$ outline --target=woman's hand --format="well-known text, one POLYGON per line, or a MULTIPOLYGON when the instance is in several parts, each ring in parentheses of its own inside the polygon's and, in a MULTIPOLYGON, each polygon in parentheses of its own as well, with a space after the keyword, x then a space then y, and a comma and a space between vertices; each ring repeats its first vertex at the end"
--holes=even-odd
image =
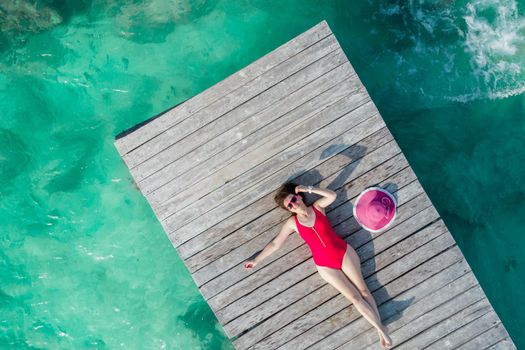
POLYGON ((295 193, 297 194, 301 192, 308 192, 308 188, 307 186, 299 185, 295 187, 295 193))
POLYGON ((248 260, 244 265, 245 269, 249 269, 248 270, 253 268, 258 264, 253 260, 248 260))

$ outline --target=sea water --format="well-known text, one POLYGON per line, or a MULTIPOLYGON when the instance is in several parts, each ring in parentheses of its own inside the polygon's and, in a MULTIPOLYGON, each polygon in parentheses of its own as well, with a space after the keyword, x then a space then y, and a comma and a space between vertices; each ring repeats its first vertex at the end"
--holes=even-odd
POLYGON ((422 183, 467 258, 483 288, 518 347, 525 347, 525 282, 524 275, 525 178, 525 0, 429 1, 287 1, 153 0, 117 1, 89 0, 67 1, 19 0, 0 3, 0 306, 0 349, 231 349, 232 347, 144 199, 134 187, 128 171, 112 144, 118 133, 204 90, 326 18, 422 183))

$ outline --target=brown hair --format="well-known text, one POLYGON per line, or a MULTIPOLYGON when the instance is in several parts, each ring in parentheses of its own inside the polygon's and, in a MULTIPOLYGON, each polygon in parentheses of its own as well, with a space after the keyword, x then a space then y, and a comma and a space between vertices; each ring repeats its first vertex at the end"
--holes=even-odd
MULTIPOLYGON (((284 200, 289 194, 295 195, 295 189, 298 185, 292 182, 288 182, 284 184, 277 190, 277 191, 274 197, 274 199, 277 205, 284 209, 288 211, 288 209, 284 204, 284 200)), ((303 202, 304 200, 303 194, 299 192, 298 196, 299 195, 303 198, 303 202)))

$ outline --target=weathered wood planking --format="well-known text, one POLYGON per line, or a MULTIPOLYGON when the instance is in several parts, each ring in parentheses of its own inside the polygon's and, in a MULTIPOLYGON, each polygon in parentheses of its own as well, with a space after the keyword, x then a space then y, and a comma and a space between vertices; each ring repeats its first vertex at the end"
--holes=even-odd
MULTIPOLYGON (((346 77, 340 74, 345 70, 352 74, 356 73, 348 70, 348 66, 337 68, 345 62, 344 55, 339 51, 331 51, 331 52, 303 68, 299 74, 292 75, 279 83, 269 90, 230 112, 199 129, 187 137, 176 142, 172 139, 168 140, 173 143, 164 149, 156 156, 148 159, 133 169, 140 181, 147 183, 149 188, 155 189, 164 184, 161 176, 166 176, 171 179, 184 172, 193 163, 185 161, 186 155, 201 160, 206 158, 238 141, 242 140, 247 135, 261 126, 261 120, 268 123, 293 110, 321 92, 328 90, 346 77), (260 110, 259 99, 264 100, 267 106, 260 110), (146 179, 149 175, 152 179, 146 179), (271 92, 272 96, 267 96, 271 92)), ((280 124, 292 122, 284 118, 280 124)), ((271 134, 274 130, 267 128, 271 134)))
MULTIPOLYGON (((384 143, 391 141, 386 129, 384 128, 367 138, 363 139, 360 143, 346 149, 334 157, 323 163, 316 168, 320 176, 327 177, 335 173, 342 174, 350 166, 353 170, 349 177, 353 177, 357 173, 362 174, 365 168, 368 170, 373 167, 371 162, 377 165, 388 159, 394 154, 394 148, 390 147, 383 148, 381 151, 375 152, 376 148, 384 145, 384 143), (372 152, 363 159, 363 148, 366 147, 372 152), (370 164, 369 168, 362 165, 364 164, 370 164)), ((232 233, 231 229, 236 229, 239 227, 245 228, 247 224, 253 221, 258 216, 273 210, 277 213, 282 213, 277 210, 276 211, 271 192, 264 197, 246 208, 242 211, 235 214, 215 225, 193 239, 179 247, 182 254, 186 257, 196 253, 198 248, 189 243, 203 241, 199 244, 205 245, 218 241, 232 233)), ((298 180, 310 181, 306 177, 307 173, 298 180)), ((261 222, 261 227, 268 227, 266 222, 261 222)), ((255 229, 260 225, 251 225, 250 229, 255 229)), ((249 237, 253 237, 252 233, 249 237)))
MULTIPOLYGON (((297 237, 293 235, 281 250, 268 259, 273 260, 279 258, 275 263, 267 264, 269 268, 262 268, 256 271, 243 280, 239 280, 239 276, 245 275, 244 271, 236 271, 240 269, 237 266, 223 273, 219 278, 215 279, 204 285, 201 289, 204 295, 211 296, 209 300, 210 305, 217 305, 217 308, 226 306, 233 301, 250 292, 256 288, 270 281, 281 273, 291 268, 304 261, 305 253, 308 253, 308 248, 301 244, 301 240, 297 237), (218 294, 214 294, 221 289, 217 287, 217 282, 224 290, 218 294), (292 254, 287 254, 290 250, 292 254)), ((359 228, 355 221, 351 221, 349 226, 343 230, 350 228, 350 232, 356 232, 359 228)), ((401 201, 408 200, 407 191, 403 190, 405 192, 400 192, 401 197, 401 201)), ((347 222, 343 222, 335 227, 337 233, 347 222)), ((403 222, 405 218, 400 215, 399 221, 394 224, 397 225, 403 222)), ((311 275, 313 270, 309 270, 311 275)), ((411 203, 407 205, 412 207, 411 203)), ((309 264, 312 269, 314 267, 309 264)))
MULTIPOLYGON (((388 284, 388 294, 384 288, 373 292, 381 313, 386 320, 402 311, 403 300, 409 300, 416 296, 425 302, 418 304, 424 308, 418 308, 418 313, 424 313, 435 306, 436 297, 445 298, 450 296, 439 289, 465 274, 465 268, 459 251, 455 249, 446 252, 430 260, 424 265, 420 266, 388 284)), ((344 298, 337 296, 321 307, 302 317, 302 322, 297 322, 286 327, 275 336, 269 337, 272 341, 282 343, 287 342, 290 338, 306 332, 305 344, 311 344, 333 331, 330 326, 330 322, 324 322, 318 325, 315 322, 315 318, 323 317, 335 321, 346 318, 355 319, 357 316, 352 308, 338 312, 344 302, 344 298), (302 329, 285 329, 298 323, 302 329)), ((353 335, 352 341, 349 345, 362 347, 377 343, 377 335, 375 331, 361 331, 353 335)), ((296 338, 286 346, 301 342, 301 338, 296 338)), ((265 343, 261 342, 257 347, 262 349, 265 343)), ((401 319, 406 321, 406 311, 401 319)))
POLYGON ((515 347, 443 222, 424 191, 327 24, 323 22, 207 90, 119 138, 116 147, 204 296, 236 348, 241 349, 356 349, 377 348, 377 333, 348 301, 318 275, 307 247, 297 235, 291 235, 282 248, 252 271, 246 271, 241 264, 275 237, 289 213, 276 207, 272 197, 276 187, 293 177, 298 182, 332 189, 339 195, 326 213, 336 232, 354 247, 360 257, 362 273, 398 348, 514 349, 515 347), (362 229, 352 217, 352 204, 361 191, 374 184, 387 189, 398 199, 398 215, 393 225, 383 232, 373 234, 362 229))

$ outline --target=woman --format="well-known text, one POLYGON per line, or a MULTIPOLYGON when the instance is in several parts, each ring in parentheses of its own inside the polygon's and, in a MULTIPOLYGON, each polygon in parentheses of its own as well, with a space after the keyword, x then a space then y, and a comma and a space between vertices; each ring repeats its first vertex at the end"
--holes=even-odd
POLYGON ((392 344, 387 328, 383 325, 374 299, 363 278, 360 267, 360 260, 355 250, 334 232, 325 215, 325 208, 335 201, 336 193, 330 190, 303 186, 287 183, 280 188, 275 196, 275 200, 278 205, 294 214, 285 222, 277 236, 262 251, 254 260, 247 261, 244 265, 246 269, 251 269, 264 259, 282 246, 289 234, 297 232, 309 246, 315 265, 321 277, 335 288, 348 299, 363 316, 368 321, 376 328, 379 334, 380 343, 383 348, 390 348, 392 344), (305 206, 303 192, 314 193, 321 196, 312 206, 305 206))

